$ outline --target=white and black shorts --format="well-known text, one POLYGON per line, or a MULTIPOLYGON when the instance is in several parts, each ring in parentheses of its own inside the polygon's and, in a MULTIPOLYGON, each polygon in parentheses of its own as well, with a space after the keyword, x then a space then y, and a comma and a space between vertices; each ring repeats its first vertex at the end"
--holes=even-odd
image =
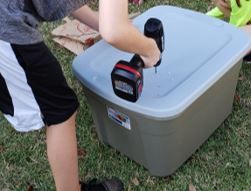
POLYGON ((30 45, 14 45, 0 40, 0 110, 17 131, 26 131, 36 130, 46 125, 48 126, 61 123, 67 120, 77 109, 79 105, 76 95, 68 85, 64 77, 60 66, 57 60, 43 42, 30 45))

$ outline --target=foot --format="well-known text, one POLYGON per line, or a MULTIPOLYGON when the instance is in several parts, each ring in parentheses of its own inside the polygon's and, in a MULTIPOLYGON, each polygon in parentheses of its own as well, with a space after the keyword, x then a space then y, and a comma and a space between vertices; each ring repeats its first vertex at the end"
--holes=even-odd
POLYGON ((99 182, 95 179, 91 180, 90 182, 86 183, 81 182, 81 191, 123 191, 124 189, 123 183, 119 179, 115 178, 107 180, 106 180, 99 182))

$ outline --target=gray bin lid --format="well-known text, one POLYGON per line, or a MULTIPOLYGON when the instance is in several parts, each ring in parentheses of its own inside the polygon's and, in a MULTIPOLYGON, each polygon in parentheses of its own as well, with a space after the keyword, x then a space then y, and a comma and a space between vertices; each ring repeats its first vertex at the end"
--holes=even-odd
POLYGON ((128 53, 123 52, 114 48, 102 40, 97 43, 75 58, 73 62, 73 71, 76 76, 81 82, 85 86, 96 94, 111 102, 131 111, 153 118, 164 119, 176 117, 180 114, 240 60, 244 57, 251 47, 251 40, 247 34, 223 21, 210 17, 198 12, 170 6, 158 6, 150 9, 133 20, 134 25, 142 32, 146 21, 152 17, 158 18, 163 22, 165 33, 165 50, 163 54, 162 62, 158 69, 157 75, 154 68, 144 69, 144 85, 142 94, 138 101, 134 103, 124 100, 115 95, 112 88, 111 73, 114 66, 121 59, 129 61, 133 55, 128 53))

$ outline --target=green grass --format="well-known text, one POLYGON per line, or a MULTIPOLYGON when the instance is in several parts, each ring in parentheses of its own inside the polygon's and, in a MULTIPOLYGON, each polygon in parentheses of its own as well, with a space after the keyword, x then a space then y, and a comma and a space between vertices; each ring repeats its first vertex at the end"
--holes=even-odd
MULTIPOLYGON (((167 177, 161 178, 151 176, 146 169, 109 147, 101 144, 98 140, 94 129, 91 115, 81 86, 71 73, 71 63, 74 56, 66 50, 58 46, 52 42, 50 32, 58 23, 52 24, 43 24, 42 29, 46 42, 61 63, 65 74, 70 85, 74 89, 78 96, 81 105, 77 119, 78 129, 77 134, 79 147, 85 151, 87 155, 79 157, 80 173, 81 179, 86 180, 96 177, 100 178, 116 176, 121 178, 125 184, 127 190, 150 190, 187 191, 190 183, 194 185, 197 190, 206 191, 251 191, 251 167, 248 163, 251 158, 251 121, 250 117, 251 111, 251 66, 243 65, 240 76, 236 92, 240 99, 235 99, 232 113, 228 118, 188 161, 183 165, 172 175, 167 177), (137 179, 140 185, 137 185, 133 179, 137 179)), ((17 190, 23 191, 28 189, 29 185, 33 185, 35 190, 44 191, 55 190, 52 177, 46 157, 45 147, 46 149, 44 130, 24 134, 15 132, 6 121, 2 115, 0 115, 0 124, 1 128, 0 141, 0 190, 8 191, 17 190)), ((191 1, 183 0, 148 0, 140 7, 130 6, 130 11, 143 11, 155 5, 164 4, 174 5, 195 10, 202 12, 206 12, 211 6, 210 0, 195 0, 191 1)))

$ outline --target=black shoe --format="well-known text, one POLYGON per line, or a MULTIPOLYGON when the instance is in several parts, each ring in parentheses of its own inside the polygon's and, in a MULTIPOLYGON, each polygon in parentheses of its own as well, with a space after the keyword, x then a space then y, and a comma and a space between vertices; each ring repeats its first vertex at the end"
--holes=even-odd
POLYGON ((251 64, 251 53, 247 54, 243 59, 243 63, 246 64, 251 64))
POLYGON ((124 187, 122 181, 116 178, 112 178, 114 179, 110 179, 99 182, 95 179, 94 179, 87 183, 81 182, 80 181, 81 187, 81 191, 123 191, 124 189, 124 187))

